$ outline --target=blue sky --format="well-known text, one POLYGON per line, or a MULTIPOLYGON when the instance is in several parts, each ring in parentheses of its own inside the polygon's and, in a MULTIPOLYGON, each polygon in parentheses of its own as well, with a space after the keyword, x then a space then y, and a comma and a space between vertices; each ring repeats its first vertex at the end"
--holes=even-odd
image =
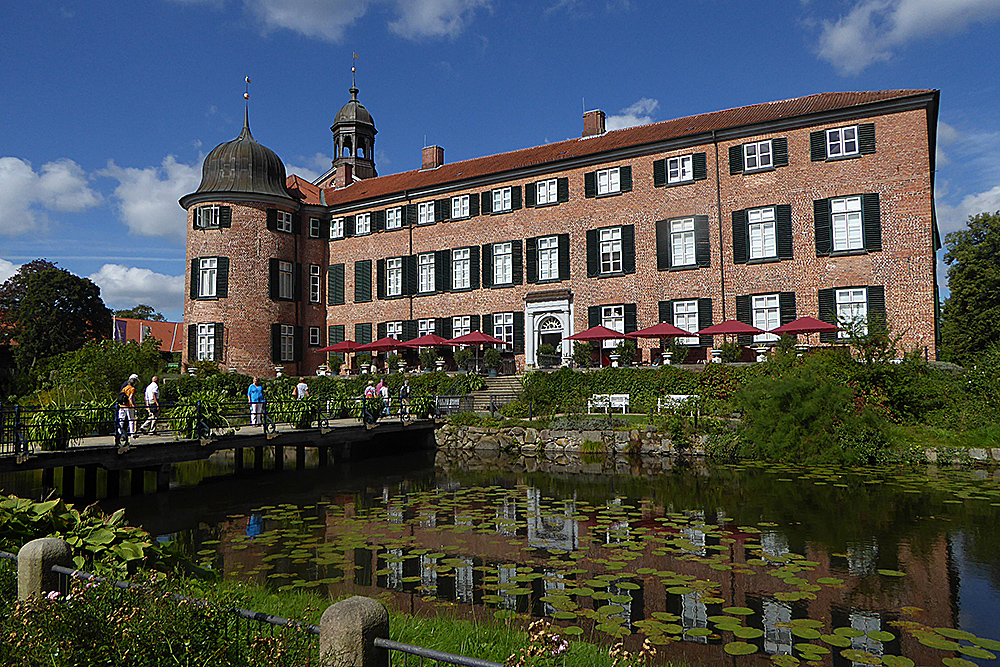
POLYGON ((448 162, 580 136, 582 108, 606 110, 610 125, 618 127, 826 91, 932 88, 941 89, 937 207, 943 234, 961 227, 971 213, 1000 210, 1000 60, 993 49, 1000 34, 1000 0, 701 1, 577 0, 138 0, 115 2, 58 2, 6 4, 0 34, 0 281, 31 259, 42 256, 99 284, 106 302, 115 309, 149 302, 172 319, 180 319, 183 299, 185 216, 176 199, 198 187, 203 156, 218 143, 236 138, 242 125, 244 76, 251 76, 250 119, 255 138, 280 154, 289 171, 311 178, 330 166, 332 118, 349 96, 352 51, 357 53, 359 97, 377 124, 376 161, 381 175, 419 167, 424 144, 443 145, 448 162))

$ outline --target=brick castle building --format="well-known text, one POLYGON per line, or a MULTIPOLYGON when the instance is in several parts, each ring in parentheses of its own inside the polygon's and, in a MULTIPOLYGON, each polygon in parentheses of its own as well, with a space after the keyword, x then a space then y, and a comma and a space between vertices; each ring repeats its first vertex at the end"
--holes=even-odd
MULTIPOLYGON (((581 138, 448 164, 441 146, 424 148, 422 169, 378 177, 374 161, 375 123, 351 87, 351 99, 334 117, 332 168, 313 184, 286 172, 279 156, 254 140, 247 121, 238 139, 218 145, 205 160, 200 188, 179 201, 188 213, 185 363, 204 358, 252 375, 311 374, 327 359, 319 348, 348 338, 363 343, 388 335, 405 341, 429 332, 450 338, 478 329, 503 339, 519 367, 533 364, 540 344, 550 343, 567 358, 572 352, 567 336, 599 323, 624 333, 665 321, 692 332, 727 319, 738 319, 767 330, 806 314, 823 320, 883 316, 906 348, 936 356, 936 250, 939 246, 933 203, 938 90, 825 93, 608 131, 603 111, 585 112, 581 138)), ((688 337, 689 362, 706 359, 712 339, 688 337)), ((645 346, 646 360, 658 351, 645 346)))

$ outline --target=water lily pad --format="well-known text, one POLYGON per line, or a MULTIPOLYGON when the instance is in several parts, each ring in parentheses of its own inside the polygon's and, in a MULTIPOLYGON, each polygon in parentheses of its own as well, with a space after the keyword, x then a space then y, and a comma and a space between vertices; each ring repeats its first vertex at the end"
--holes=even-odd
POLYGON ((845 658, 854 662, 867 665, 878 665, 882 664, 881 658, 865 651, 854 649, 845 649, 841 651, 841 655, 845 658))
POLYGON ((924 645, 929 647, 947 651, 959 651, 960 645, 956 642, 943 638, 932 633, 922 633, 917 636, 919 642, 924 645))
POLYGON ((670 594, 681 595, 692 593, 695 590, 687 586, 673 586, 666 589, 666 592, 670 594))
POLYGON ((996 659, 996 655, 988 650, 975 646, 961 646, 960 651, 964 654, 970 657, 975 658, 988 660, 992 659, 996 659))
POLYGON ((552 618, 558 620, 576 620, 578 615, 576 613, 568 611, 556 611, 552 614, 552 618))
POLYGON ((865 632, 849 627, 839 627, 834 629, 834 634, 840 636, 850 638, 855 638, 859 637, 864 636, 865 632))
POLYGON ((755 639, 760 637, 764 634, 763 631, 757 628, 739 626, 732 631, 735 636, 741 639, 755 639))
POLYGON ((945 627, 933 628, 936 633, 950 639, 972 641, 977 638, 975 634, 965 631, 957 629, 945 627))
POLYGON ((794 656, 786 654, 775 654, 770 657, 771 661, 778 667, 797 667, 800 663, 799 659, 794 656))
POLYGON ((974 644, 982 648, 994 651, 1000 651, 1000 642, 992 639, 982 638, 978 638, 971 640, 974 644))
POLYGON ((583 629, 578 626, 567 626, 560 629, 561 632, 567 635, 574 636, 578 636, 583 634, 583 629))
POLYGON ((895 640, 895 635, 889 632, 885 631, 870 631, 867 633, 867 637, 873 640, 881 642, 889 642, 895 640))
POLYGON ((907 574, 898 570, 884 569, 878 569, 877 572, 883 576, 894 577, 903 577, 907 574))
POLYGON ((948 667, 979 667, 973 662, 962 658, 952 657, 942 658, 942 663, 948 667))
POLYGON ((915 664, 913 660, 904 656, 892 655, 886 655, 882 657, 882 663, 888 667, 914 667, 915 664))
POLYGON ((851 642, 850 638, 835 634, 823 634, 819 637, 822 641, 832 646, 843 648, 849 647, 851 646, 851 642))
POLYGON ((829 654, 830 650, 824 646, 810 643, 801 643, 795 645, 795 649, 799 651, 806 658, 829 654))
POLYGON ((726 653, 734 656, 741 655, 748 655, 756 653, 758 649, 756 645, 745 642, 734 641, 726 644, 724 647, 726 653))
POLYGON ((712 633, 710 629, 704 628, 690 628, 685 631, 686 635, 694 637, 709 637, 712 633))
POLYGON ((822 577, 817 579, 817 583, 830 586, 838 586, 843 584, 844 580, 833 577, 822 577))
POLYGON ((727 614, 739 616, 749 616, 754 613, 752 609, 745 607, 732 606, 723 608, 722 611, 727 614))

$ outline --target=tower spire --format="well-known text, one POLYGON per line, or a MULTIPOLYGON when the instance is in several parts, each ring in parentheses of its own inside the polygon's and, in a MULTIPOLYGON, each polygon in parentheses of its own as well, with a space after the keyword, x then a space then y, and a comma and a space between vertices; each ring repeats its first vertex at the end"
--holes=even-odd
POLYGON ((358 91, 356 87, 356 70, 355 61, 359 60, 356 52, 352 52, 352 66, 351 70, 352 74, 352 86, 350 91, 352 94, 352 98, 356 99, 358 91))
POLYGON ((248 75, 245 79, 245 91, 244 95, 245 103, 245 108, 244 127, 241 136, 245 134, 252 137, 250 134, 248 113, 249 103, 249 89, 250 79, 248 75))

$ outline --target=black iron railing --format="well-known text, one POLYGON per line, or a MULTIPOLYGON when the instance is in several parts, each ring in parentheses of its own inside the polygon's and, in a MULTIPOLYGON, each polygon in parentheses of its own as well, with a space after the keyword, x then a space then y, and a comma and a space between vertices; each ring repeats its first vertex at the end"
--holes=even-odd
POLYGON ((413 645, 406 644, 383 638, 375 638, 374 643, 375 647, 388 650, 390 657, 389 662, 391 667, 409 667, 411 655, 416 658, 415 663, 418 667, 423 667, 425 659, 444 664, 455 665, 462 667, 503 667, 502 664, 476 658, 457 655, 413 645), (401 655, 402 660, 400 665, 400 660, 393 661, 393 654, 401 655))

